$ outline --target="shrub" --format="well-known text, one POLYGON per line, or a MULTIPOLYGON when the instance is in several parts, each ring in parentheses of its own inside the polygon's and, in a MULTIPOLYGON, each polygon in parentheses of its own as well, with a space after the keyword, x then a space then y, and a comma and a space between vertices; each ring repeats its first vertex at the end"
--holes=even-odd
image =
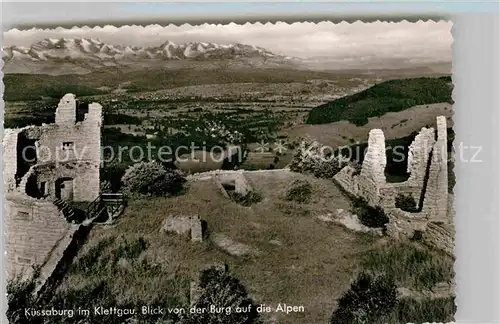
POLYGON ((355 161, 350 161, 349 163, 348 161, 348 166, 349 166, 354 169, 354 171, 352 175, 359 175, 361 172, 362 168, 362 164, 359 163, 355 161))
POLYGON ((194 307, 210 310, 212 308, 223 310, 220 312, 211 312, 207 311, 202 313, 191 314, 187 320, 182 322, 188 324, 208 323, 231 324, 249 324, 258 322, 259 316, 252 299, 249 297, 245 287, 241 284, 239 280, 231 276, 225 271, 212 267, 202 272, 200 276, 200 295, 194 307), (237 312, 237 307, 240 308, 241 312, 237 312))
POLYGON ((127 193, 132 195, 136 194, 154 196, 166 196, 178 193, 183 189, 183 185, 186 181, 185 177, 177 170, 171 169, 166 169, 159 163, 155 161, 148 162, 140 162, 128 168, 123 176, 121 180, 123 186, 123 190, 127 193))
POLYGON ((338 308, 333 312, 330 323, 333 324, 364 324, 373 323, 391 313, 397 304, 397 292, 395 284, 390 278, 383 276, 374 277, 367 273, 361 273, 351 285, 350 289, 342 295, 338 302, 338 308))
POLYGON ((242 205, 247 207, 251 205, 259 202, 262 201, 263 197, 259 193, 252 191, 249 192, 245 195, 243 195, 234 191, 229 191, 228 193, 234 202, 235 202, 242 205))
POLYGON ((411 212, 418 212, 418 207, 414 198, 410 195, 397 194, 395 201, 395 207, 399 208, 404 211, 411 212))
POLYGON ((112 185, 110 181, 106 180, 102 181, 101 181, 100 185, 100 189, 101 193, 111 193, 113 192, 112 187, 112 185))
POLYGON ((310 183, 304 180, 295 180, 291 185, 291 187, 287 190, 286 194, 285 199, 289 201, 294 201, 300 203, 305 203, 309 202, 310 199, 312 194, 312 187, 310 183))
POLYGON ((108 182, 110 187, 102 192, 117 192, 121 187, 121 180, 127 168, 126 164, 115 163, 117 162, 112 162, 105 166, 100 169, 100 178, 103 183, 108 182))
POLYGON ((412 241, 418 242, 422 241, 423 237, 423 232, 419 230, 415 230, 413 234, 410 239, 412 241))
POLYGON ((9 323, 31 323, 30 318, 25 315, 25 310, 33 306, 34 298, 32 294, 36 286, 36 278, 39 272, 35 272, 35 275, 29 280, 22 280, 22 278, 18 277, 8 281, 6 289, 8 305, 6 314, 9 323))
POLYGON ((327 152, 321 144, 309 138, 304 138, 297 149, 289 166, 292 171, 302 173, 310 173, 317 177, 330 179, 344 167, 348 164, 349 160, 341 155, 328 155, 332 152, 327 152))
POLYGON ((370 206, 367 202, 360 198, 354 200, 352 208, 352 213, 357 214, 358 218, 362 224, 368 227, 375 228, 384 228, 389 221, 389 219, 381 207, 374 207, 370 206))

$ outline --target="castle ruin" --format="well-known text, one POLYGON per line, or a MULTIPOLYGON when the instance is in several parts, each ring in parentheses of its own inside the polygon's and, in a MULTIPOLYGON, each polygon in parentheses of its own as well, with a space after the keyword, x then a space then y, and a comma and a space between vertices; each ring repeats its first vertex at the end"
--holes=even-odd
POLYGON ((334 176, 334 180, 351 196, 364 199, 369 205, 382 208, 388 216, 390 221, 387 227, 388 234, 394 237, 413 237, 416 232, 427 234, 427 240, 438 247, 452 254, 453 245, 452 196, 448 191, 448 173, 447 128, 445 116, 438 116, 436 129, 423 127, 409 147, 407 171, 410 177, 404 182, 392 183, 388 182, 384 173, 386 165, 386 153, 384 133, 379 129, 372 129, 369 134, 368 146, 360 173, 350 166, 344 168, 334 176), (408 197, 416 203, 413 211, 406 211, 397 206, 397 197, 408 197))
POLYGON ((4 150, 5 215, 4 219, 6 232, 7 273, 9 278, 22 274, 31 273, 35 266, 53 269, 79 226, 70 221, 73 212, 67 202, 91 202, 99 196, 100 176, 102 106, 97 103, 88 104, 88 111, 78 121, 77 109, 78 103, 74 94, 66 94, 59 102, 55 115, 55 123, 5 130, 3 142, 4 150))

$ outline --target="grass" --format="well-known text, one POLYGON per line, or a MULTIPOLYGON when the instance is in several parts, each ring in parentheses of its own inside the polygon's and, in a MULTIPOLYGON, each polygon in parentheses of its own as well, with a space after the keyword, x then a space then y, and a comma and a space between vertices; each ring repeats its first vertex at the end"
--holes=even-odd
POLYGON ((399 301, 394 311, 382 321, 380 321, 380 324, 420 323, 431 323, 440 322, 445 323, 453 321, 456 308, 453 297, 448 298, 428 299, 418 300, 410 298, 404 298, 399 301))
POLYGON ((360 253, 370 248, 371 242, 338 226, 326 224, 316 220, 310 213, 325 213, 336 208, 347 208, 349 204, 341 193, 326 180, 311 178, 299 174, 277 175, 261 174, 245 175, 252 185, 264 198, 260 203, 245 207, 233 203, 221 193, 212 181, 201 181, 190 183, 186 195, 169 198, 159 198, 131 200, 126 210, 113 227, 95 227, 75 262, 75 268, 68 275, 63 285, 66 289, 86 289, 102 281, 118 303, 153 303, 162 295, 167 297, 169 305, 181 305, 187 301, 188 287, 187 283, 198 276, 200 271, 210 264, 228 264, 231 275, 241 280, 257 304, 275 305, 286 302, 305 306, 306 313, 278 314, 278 322, 303 324, 326 322, 334 307, 334 296, 345 288, 360 262, 360 253), (163 221, 168 215, 199 215, 207 224, 208 237, 201 243, 194 244, 184 237, 160 232, 163 221), (276 188, 284 187, 297 178, 308 180, 317 192, 309 203, 300 205, 308 214, 298 213, 292 202, 284 201, 282 195, 276 188), (260 255, 241 258, 231 256, 211 242, 210 236, 216 233, 220 233, 260 251, 260 255), (279 203, 292 205, 289 213, 279 210, 279 203), (85 267, 92 259, 95 269, 85 267), (79 266, 80 260, 87 260, 79 266), (122 255, 115 264, 118 255, 122 255))
MULTIPOLYGON (((100 287, 112 295, 118 305, 160 305, 166 307, 186 306, 188 302, 185 292, 190 283, 187 278, 175 272, 167 274, 162 267, 144 256, 150 244, 142 235, 137 235, 133 238, 117 235, 111 235, 98 238, 97 243, 88 242, 87 246, 80 252, 78 257, 71 266, 66 280, 59 288, 59 294, 63 295, 81 291, 91 290, 100 287)), ((97 297, 95 303, 99 304, 97 297)))
POLYGON ((296 180, 291 185, 291 186, 286 193, 286 195, 285 199, 289 201, 294 201, 300 203, 306 203, 310 201, 312 193, 312 187, 310 183, 306 181, 296 180))
POLYGON ((366 252, 361 261, 362 268, 375 273, 384 273, 393 278, 399 287, 419 289, 430 289, 440 282, 451 282, 453 278, 453 268, 454 260, 443 252, 431 249, 421 245, 416 242, 400 242, 395 244, 375 246, 372 250, 366 252))

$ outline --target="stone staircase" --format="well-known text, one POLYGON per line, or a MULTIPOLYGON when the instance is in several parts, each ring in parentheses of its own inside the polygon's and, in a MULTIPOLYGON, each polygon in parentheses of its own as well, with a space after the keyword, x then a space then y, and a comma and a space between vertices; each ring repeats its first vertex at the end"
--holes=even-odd
POLYGON ((75 213, 72 207, 65 201, 61 199, 54 199, 53 204, 57 207, 59 211, 61 211, 67 220, 71 222, 74 219, 75 213))

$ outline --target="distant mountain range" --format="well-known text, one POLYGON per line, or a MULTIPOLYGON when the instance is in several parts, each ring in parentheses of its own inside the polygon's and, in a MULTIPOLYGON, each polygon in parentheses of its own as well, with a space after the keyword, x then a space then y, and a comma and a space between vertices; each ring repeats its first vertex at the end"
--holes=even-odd
POLYGON ((106 44, 96 39, 89 38, 74 39, 62 38, 60 39, 46 39, 34 44, 28 48, 24 47, 12 46, 4 49, 5 56, 4 59, 7 63, 12 60, 21 60, 44 61, 55 59, 94 60, 116 60, 139 59, 164 59, 168 60, 229 58, 227 59, 242 57, 263 57, 274 58, 281 57, 263 48, 249 45, 239 44, 222 45, 213 43, 197 42, 193 42, 182 44, 178 44, 168 41, 158 46, 148 48, 106 44))
POLYGON ((273 67, 296 64, 297 59, 275 54, 263 48, 244 44, 221 44, 202 42, 193 42, 178 44, 168 41, 158 46, 152 47, 141 47, 107 44, 99 40, 91 38, 61 38, 59 39, 45 39, 28 47, 14 46, 3 48, 4 71, 8 73, 51 74, 59 74, 86 73, 103 68, 112 67, 135 69, 141 68, 164 68, 170 66, 181 67, 188 67, 192 64, 204 64, 201 62, 231 62, 232 66, 259 67, 273 67))
MULTIPOLYGON (((28 47, 14 46, 3 48, 4 72, 11 73, 60 75, 65 74, 84 74, 101 69, 112 68, 125 71, 151 69, 184 69, 188 68, 200 70, 219 69, 291 69, 295 70, 338 71, 353 69, 345 62, 334 57, 330 60, 322 59, 303 59, 276 54, 264 48, 245 44, 220 44, 205 42, 190 42, 182 44, 178 44, 168 41, 158 46, 148 47, 142 47, 108 44, 93 38, 61 38, 57 39, 47 38, 28 47)), ((415 74, 415 68, 424 72, 416 72, 423 75, 449 73, 450 69, 449 64, 412 64, 391 60, 387 62, 361 62, 358 68, 369 74, 371 70, 388 69, 410 69, 410 74, 415 74)))

